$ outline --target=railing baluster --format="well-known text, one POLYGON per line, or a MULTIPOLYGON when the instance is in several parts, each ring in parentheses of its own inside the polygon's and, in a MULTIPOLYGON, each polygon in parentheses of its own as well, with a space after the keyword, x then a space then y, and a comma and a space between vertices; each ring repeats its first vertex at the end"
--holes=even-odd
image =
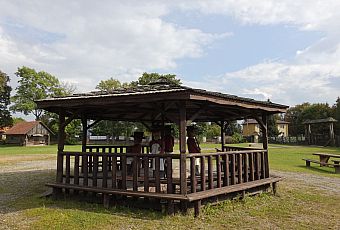
POLYGON ((264 156, 264 152, 262 152, 260 153, 261 159, 260 157, 261 171, 261 179, 264 179, 265 177, 265 170, 264 161, 265 163, 264 156))
MULTIPOLYGON (((88 156, 88 166, 87 164, 88 169, 88 173, 92 173, 92 168, 93 164, 92 163, 92 159, 93 155, 90 154, 86 156, 88 156)), ((92 152, 93 149, 91 147, 90 151, 92 154, 93 150, 92 152)))
POLYGON ((106 153, 103 153, 102 160, 102 167, 103 177, 102 186, 105 188, 107 188, 107 184, 108 172, 108 157, 106 153))
POLYGON ((175 193, 175 191, 173 191, 172 173, 172 158, 169 156, 167 156, 166 161, 166 171, 167 187, 167 193, 170 194, 175 193))
POLYGON ((161 157, 157 156, 155 158, 155 180, 156 192, 159 192, 157 193, 161 192, 160 179, 160 158, 161 157))
POLYGON ((229 159, 228 154, 226 154, 224 155, 223 156, 224 163, 223 161, 224 168, 224 171, 223 186, 228 186, 229 184, 229 159))
POLYGON ((260 179, 260 175, 259 160, 260 162, 259 158, 259 154, 257 151, 255 154, 255 180, 256 180, 260 179))
POLYGON ((133 191, 137 191, 138 189, 138 179, 137 181, 138 177, 138 168, 137 164, 138 164, 137 156, 134 156, 133 159, 133 163, 132 161, 133 167, 133 191))
POLYGON ((122 175, 121 173, 122 184, 121 182, 122 186, 121 189, 122 189, 126 190, 127 186, 126 187, 127 183, 127 159, 125 158, 127 158, 125 155, 121 157, 121 167, 122 169, 121 171, 122 175))
POLYGON ((214 188, 213 175, 213 169, 212 160, 212 156, 208 156, 208 183, 209 189, 213 189, 214 188))
POLYGON ((221 178, 221 165, 220 156, 218 155, 216 156, 216 160, 217 176, 217 187, 220 188, 222 187, 221 178))
POLYGON ((236 169, 234 168, 236 168, 235 163, 235 154, 232 154, 230 155, 231 159, 231 163, 230 161, 231 165, 231 183, 233 186, 236 182, 236 172, 235 174, 236 169))
POLYGON ((98 166, 98 156, 96 152, 95 155, 93 157, 93 165, 92 180, 92 185, 93 187, 97 187, 97 182, 98 166))
POLYGON ((143 156, 143 160, 144 176, 144 190, 145 192, 149 192, 149 157, 147 156, 143 156))
POLYGON ((194 193, 196 192, 196 183, 195 168, 195 157, 191 157, 190 160, 190 170, 191 186, 191 192, 194 193))
POLYGON ((238 184, 242 183, 242 170, 243 172, 242 167, 243 169, 242 164, 242 154, 237 154, 238 170, 238 184))
POLYGON ((249 154, 249 166, 250 170, 249 179, 250 181, 254 181, 254 153, 252 152, 250 153, 249 154))
POLYGON ((83 184, 84 186, 88 186, 88 173, 89 169, 88 171, 89 167, 88 160, 88 155, 87 153, 83 153, 84 166, 83 169, 83 184))
POLYGON ((74 168, 74 183, 75 185, 79 185, 79 160, 80 156, 77 154, 75 155, 74 168))
POLYGON ((265 150, 264 156, 265 168, 265 178, 269 178, 269 163, 268 154, 268 150, 265 150))
POLYGON ((205 158, 203 155, 201 158, 201 190, 204 191, 206 190, 206 183, 205 168, 205 158))
POLYGON ((66 171, 65 169, 66 173, 66 181, 65 179, 66 184, 69 184, 70 182, 70 156, 68 153, 66 156, 66 163, 65 161, 66 165, 66 171))
POLYGON ((243 172, 244 170, 244 179, 243 177, 244 182, 248 182, 248 176, 249 178, 248 169, 248 155, 249 154, 245 153, 243 155, 242 153, 244 166, 243 172))
POLYGON ((113 155, 112 156, 112 188, 115 189, 117 188, 117 157, 113 155))

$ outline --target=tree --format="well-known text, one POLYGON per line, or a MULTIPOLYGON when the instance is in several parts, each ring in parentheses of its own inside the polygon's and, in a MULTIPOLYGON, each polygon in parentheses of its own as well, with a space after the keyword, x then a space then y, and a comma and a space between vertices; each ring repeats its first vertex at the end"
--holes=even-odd
POLYGON ((268 125, 268 136, 271 137, 275 137, 279 135, 280 133, 277 126, 277 119, 278 121, 280 117, 277 115, 272 115, 268 116, 267 127, 268 125))
POLYGON ((108 91, 122 87, 122 85, 120 81, 116 79, 111 78, 106 80, 101 80, 96 87, 96 89, 98 89, 102 91, 108 91))
POLYGON ((338 97, 336 101, 336 104, 334 106, 334 118, 338 121, 335 126, 335 131, 337 135, 340 135, 340 97, 338 97))
POLYGON ((40 119, 43 113, 42 109, 38 109, 34 101, 37 100, 44 99, 48 97, 59 96, 63 96, 71 93, 72 89, 63 87, 59 80, 54 76, 48 73, 43 71, 37 72, 33 69, 23 66, 25 67, 18 68, 18 70, 15 74, 19 79, 18 83, 20 83, 16 89, 16 94, 12 98, 13 106, 11 106, 11 110, 15 112, 21 112, 27 115, 32 113, 35 117, 37 121, 40 119))
POLYGON ((156 81, 160 79, 164 79, 168 82, 174 85, 180 85, 182 84, 180 80, 176 78, 176 75, 172 74, 166 74, 150 73, 146 73, 146 72, 142 74, 142 76, 136 81, 132 81, 130 84, 130 86, 145 85, 156 81))
POLYGON ((12 88, 8 85, 8 84, 10 80, 9 76, 1 71, 0 72, 0 128, 7 126, 10 126, 13 122, 11 115, 8 109, 8 105, 10 104, 10 93, 12 88))
POLYGON ((13 120, 13 125, 23 122, 27 121, 26 120, 20 117, 14 117, 13 120))
MULTIPOLYGON (((307 103, 302 103, 304 104, 297 105, 293 107, 289 108, 286 114, 286 120, 290 123, 289 134, 294 136, 304 134, 305 130, 305 128, 303 122, 307 120, 323 119, 324 118, 333 117, 334 115, 334 110, 326 103, 317 103, 313 104, 307 103)), ((318 129, 324 129, 321 124, 318 129)))

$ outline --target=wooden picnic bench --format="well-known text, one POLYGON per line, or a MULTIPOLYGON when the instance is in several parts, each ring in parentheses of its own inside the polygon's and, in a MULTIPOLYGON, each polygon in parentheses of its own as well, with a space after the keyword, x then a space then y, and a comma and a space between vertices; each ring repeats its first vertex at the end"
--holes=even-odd
POLYGON ((310 159, 301 159, 305 161, 306 161, 306 166, 309 167, 311 162, 314 163, 319 164, 321 168, 323 166, 334 167, 335 171, 336 174, 340 174, 340 160, 332 160, 333 163, 329 163, 329 159, 332 157, 333 158, 340 158, 340 155, 335 154, 323 153, 314 153, 313 155, 319 156, 319 162, 318 160, 310 159))

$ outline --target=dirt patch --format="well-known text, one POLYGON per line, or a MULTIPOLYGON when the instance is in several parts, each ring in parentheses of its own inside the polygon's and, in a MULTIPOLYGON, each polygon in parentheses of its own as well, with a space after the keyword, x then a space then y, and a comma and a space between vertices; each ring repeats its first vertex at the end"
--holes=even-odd
POLYGON ((301 187, 309 188, 317 190, 321 190, 326 193, 334 195, 339 195, 340 189, 340 178, 336 178, 328 177, 312 174, 303 173, 291 172, 287 172, 271 170, 272 175, 280 176, 285 178, 286 183, 298 184, 300 188, 301 187))

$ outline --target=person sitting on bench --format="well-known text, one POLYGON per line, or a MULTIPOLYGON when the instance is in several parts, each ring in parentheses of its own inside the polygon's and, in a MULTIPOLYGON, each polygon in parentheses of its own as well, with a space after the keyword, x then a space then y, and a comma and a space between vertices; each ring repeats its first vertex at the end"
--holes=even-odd
MULTIPOLYGON (((152 140, 150 143, 150 148, 151 154, 163 154, 164 152, 163 144, 161 138, 161 132, 159 128, 155 127, 154 127, 152 131, 152 140)), ((162 158, 160 158, 160 177, 163 178, 164 178, 165 174, 164 167, 164 159, 162 158)), ((154 174, 156 169, 155 166, 155 158, 153 158, 153 162, 152 166, 153 172, 154 174)))

